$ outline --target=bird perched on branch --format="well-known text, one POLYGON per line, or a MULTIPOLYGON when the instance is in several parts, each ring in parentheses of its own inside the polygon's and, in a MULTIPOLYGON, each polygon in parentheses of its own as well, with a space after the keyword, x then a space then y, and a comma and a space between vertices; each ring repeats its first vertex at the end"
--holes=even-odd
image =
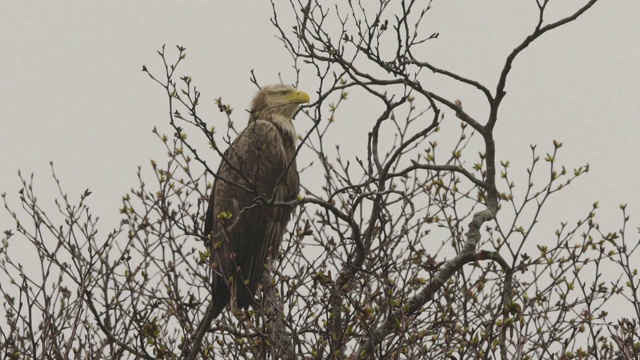
POLYGON ((232 298, 240 309, 252 305, 257 287, 260 282, 267 260, 275 258, 292 211, 289 207, 272 206, 273 201, 292 201, 298 197, 299 181, 295 159, 297 134, 291 120, 300 104, 309 102, 309 95, 288 85, 280 84, 263 87, 254 98, 248 125, 225 152, 214 183, 205 220, 205 233, 210 241, 213 269, 213 316, 217 317, 232 298))

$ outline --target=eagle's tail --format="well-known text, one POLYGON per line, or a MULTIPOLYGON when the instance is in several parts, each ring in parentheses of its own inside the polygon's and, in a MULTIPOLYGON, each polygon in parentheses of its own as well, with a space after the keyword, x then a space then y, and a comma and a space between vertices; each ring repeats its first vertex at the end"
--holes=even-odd
POLYGON ((213 316, 215 320, 224 309, 230 300, 230 293, 228 288, 226 284, 220 282, 214 287, 213 298, 213 316))

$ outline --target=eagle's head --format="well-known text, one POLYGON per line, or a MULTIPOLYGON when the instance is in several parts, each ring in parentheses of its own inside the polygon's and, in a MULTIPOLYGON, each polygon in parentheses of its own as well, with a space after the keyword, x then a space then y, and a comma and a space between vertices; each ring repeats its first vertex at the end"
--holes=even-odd
POLYGON ((284 84, 277 84, 263 87, 256 95, 252 102, 251 117, 250 122, 259 119, 264 119, 269 116, 278 115, 282 116, 290 120, 295 113, 299 105, 310 101, 310 97, 307 93, 298 90, 292 86, 284 84))

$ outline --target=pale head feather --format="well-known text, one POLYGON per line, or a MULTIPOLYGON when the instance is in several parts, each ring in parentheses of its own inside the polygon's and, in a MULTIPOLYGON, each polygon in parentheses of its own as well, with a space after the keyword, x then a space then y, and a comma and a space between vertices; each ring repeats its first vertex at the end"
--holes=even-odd
POLYGON ((265 120, 273 123, 290 136, 295 141, 297 135, 294 127, 292 123, 292 118, 300 105, 300 101, 292 101, 292 96, 301 92, 289 84, 277 84, 263 87, 256 95, 252 102, 249 124, 257 120, 265 120))

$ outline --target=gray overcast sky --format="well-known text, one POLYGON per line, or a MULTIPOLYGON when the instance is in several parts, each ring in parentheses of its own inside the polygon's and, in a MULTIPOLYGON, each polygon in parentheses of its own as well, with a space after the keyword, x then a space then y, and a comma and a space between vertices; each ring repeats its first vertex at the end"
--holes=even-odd
MULTIPOLYGON (((60 1, 56 5, 1 1, 0 19, 0 77, 4 86, 0 87, 0 165, 0 192, 7 192, 9 200, 17 205, 18 169, 27 174, 35 171, 37 191, 43 201, 52 201, 52 185, 48 162, 53 161, 65 188, 74 197, 87 187, 93 191, 90 203, 95 213, 103 219, 103 235, 117 222, 121 195, 135 185, 136 167, 163 156, 162 146, 151 133, 153 126, 166 127, 166 100, 161 90, 140 71, 143 64, 156 71, 161 67, 155 51, 164 43, 172 52, 176 43, 187 47, 188 55, 184 72, 192 76, 203 93, 203 112, 212 121, 223 121, 212 100, 220 95, 238 111, 247 107, 254 90, 248 75, 253 68, 262 84, 278 82, 279 71, 286 81, 293 81, 289 58, 269 22, 271 8, 267 1, 241 1, 203 3, 148 1, 138 3, 98 1, 88 2, 60 1)), ((640 54, 640 0, 603 0, 577 21, 549 34, 523 53, 515 64, 497 131, 499 158, 511 161, 520 172, 528 164, 530 143, 538 143, 541 154, 551 149, 551 139, 564 141, 561 162, 571 167, 589 161, 593 171, 553 201, 551 207, 559 209, 554 224, 583 215, 594 200, 600 200, 604 211, 612 213, 610 224, 618 227, 617 204, 628 201, 634 226, 640 215, 638 140, 639 136, 640 54)), ((428 29, 442 34, 427 54, 434 63, 482 81, 492 89, 507 53, 527 35, 537 21, 534 0, 468 1, 436 1, 428 29)), ((444 86, 443 93, 462 100, 467 111, 486 111, 474 96, 444 86)), ((367 117, 357 114, 351 122, 345 120, 336 131, 336 142, 344 140, 340 135, 358 133, 367 117)), ((557 17, 585 1, 556 0, 551 13, 557 17)), ((0 230, 12 228, 4 213, 0 215, 0 230)), ((303 73, 301 88, 313 79, 303 73)))

